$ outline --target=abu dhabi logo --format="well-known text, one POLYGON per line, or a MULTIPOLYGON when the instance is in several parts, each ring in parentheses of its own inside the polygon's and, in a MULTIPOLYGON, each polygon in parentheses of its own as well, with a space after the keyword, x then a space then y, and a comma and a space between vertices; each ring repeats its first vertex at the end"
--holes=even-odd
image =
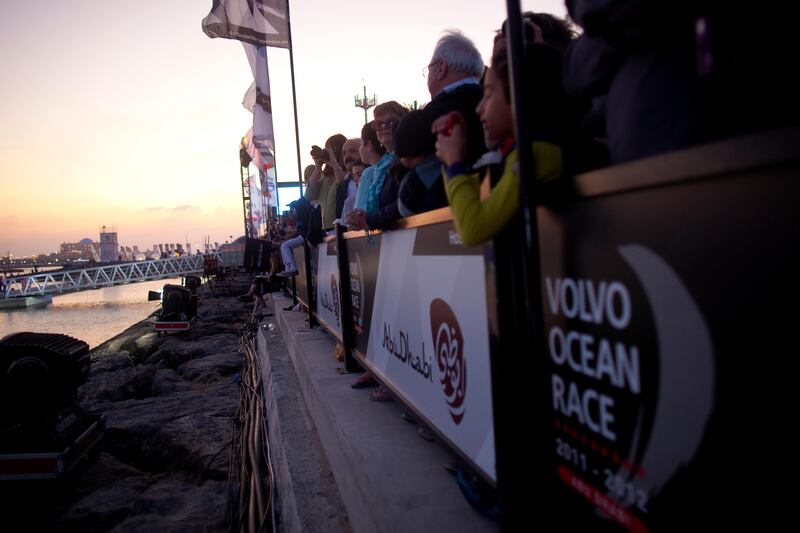
POLYGON ((335 276, 332 273, 330 279, 333 310, 336 318, 337 326, 340 324, 340 314, 339 297, 338 282, 335 276))
POLYGON ((431 302, 430 312, 433 342, 438 366, 441 377, 440 381, 452 419, 458 425, 461 421, 465 413, 464 403, 466 394, 467 374, 463 337, 458 321, 453 311, 445 301, 437 298, 431 302))

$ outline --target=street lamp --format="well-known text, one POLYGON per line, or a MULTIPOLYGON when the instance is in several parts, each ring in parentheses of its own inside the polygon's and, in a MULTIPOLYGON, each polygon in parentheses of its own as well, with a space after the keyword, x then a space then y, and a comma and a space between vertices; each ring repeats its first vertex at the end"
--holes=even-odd
POLYGON ((375 94, 370 98, 367 97, 366 87, 364 84, 363 89, 363 99, 358 94, 354 98, 354 106, 364 109, 365 124, 369 123, 367 113, 368 109, 376 105, 376 96, 375 94))

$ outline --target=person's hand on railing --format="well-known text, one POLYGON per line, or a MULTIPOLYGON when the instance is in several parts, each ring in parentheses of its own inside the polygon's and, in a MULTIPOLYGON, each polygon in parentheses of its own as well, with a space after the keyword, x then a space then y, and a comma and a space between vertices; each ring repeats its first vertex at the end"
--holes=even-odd
POLYGON ((346 221, 348 230, 355 231, 367 229, 366 214, 364 210, 360 209, 354 209, 348 216, 346 221))
POLYGON ((432 123, 432 132, 437 135, 436 148, 436 155, 447 167, 455 163, 464 161, 466 154, 466 121, 464 117, 460 112, 454 111, 441 116, 432 123))

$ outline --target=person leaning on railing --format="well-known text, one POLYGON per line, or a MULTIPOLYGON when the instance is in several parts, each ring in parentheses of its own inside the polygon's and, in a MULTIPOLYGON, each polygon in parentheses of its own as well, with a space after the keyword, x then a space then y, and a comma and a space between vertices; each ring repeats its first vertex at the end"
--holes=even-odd
MULTIPOLYGON (((485 179, 493 172, 500 173, 500 178, 485 198, 481 199, 479 174, 472 173, 464 161, 466 141, 466 123, 460 113, 452 112, 440 117, 433 123, 432 131, 437 134, 436 153, 444 166, 445 188, 451 207, 456 227, 465 245, 477 245, 493 237, 510 221, 520 207, 520 184, 513 124, 513 109, 510 102, 510 91, 507 53, 504 38, 496 39, 490 68, 484 79, 484 94, 477 108, 483 127, 487 145, 499 146, 500 163, 490 166, 485 179)), ((564 167, 563 144, 574 129, 570 104, 561 82, 562 55, 558 50, 543 43, 528 41, 526 45, 525 63, 523 75, 528 81, 531 114, 527 118, 534 139, 532 147, 535 159, 535 179, 540 182, 557 181, 562 175, 564 167)))
POLYGON ((350 214, 354 208, 357 192, 360 187, 361 178, 367 167, 367 166, 364 162, 359 160, 354 163, 351 170, 352 180, 356 187, 356 192, 345 199, 341 215, 341 222, 343 226, 347 227, 350 214))
MULTIPOLYGON (((367 203, 367 194, 371 185, 374 180, 374 172, 376 166, 386 154, 386 148, 379 142, 374 125, 374 121, 370 121, 361 128, 361 142, 359 148, 359 153, 361 160, 368 166, 362 174, 352 210, 365 210, 367 203)), ((349 226, 351 221, 345 219, 349 226)))
MULTIPOLYGON (((408 114, 408 110, 394 100, 380 104, 374 108, 373 113, 374 119, 373 123, 379 142, 388 150, 375 165, 372 174, 372 181, 360 197, 365 198, 366 204, 364 209, 354 209, 349 218, 351 229, 382 229, 401 217, 397 205, 397 198, 401 169, 394 153, 394 130, 400 120, 408 114)), ((356 205, 360 201, 357 196, 356 205)))
POLYGON ((344 135, 336 134, 327 139, 325 145, 325 153, 318 153, 315 148, 311 153, 314 164, 314 169, 307 181, 308 185, 304 197, 310 202, 318 200, 321 210, 323 230, 327 232, 333 229, 336 216, 336 192, 338 185, 344 178, 344 170, 340 163, 342 156, 342 148, 347 139, 344 135))
POLYGON ((345 172, 343 181, 339 183, 336 193, 336 221, 340 223, 343 219, 343 210, 346 199, 357 194, 357 181, 354 182, 352 168, 360 159, 359 151, 361 142, 360 138, 347 139, 343 146, 342 153, 342 162, 345 172))
MULTIPOLYGON (((295 221, 295 232, 292 237, 284 241, 280 245, 281 258, 285 269, 275 275, 280 277, 290 277, 298 273, 297 267, 293 255, 293 249, 303 245, 307 239, 309 234, 310 228, 311 206, 304 196, 288 204, 295 221)), ((313 171, 314 167, 310 165, 304 170, 304 176, 307 180, 313 171)))
POLYGON ((444 189, 440 161, 434 154, 435 139, 430 130, 432 119, 427 115, 426 109, 411 111, 398 125, 395 134, 395 152, 401 163, 407 170, 399 185, 398 196, 398 208, 401 215, 406 217, 447 206, 448 202, 444 189))

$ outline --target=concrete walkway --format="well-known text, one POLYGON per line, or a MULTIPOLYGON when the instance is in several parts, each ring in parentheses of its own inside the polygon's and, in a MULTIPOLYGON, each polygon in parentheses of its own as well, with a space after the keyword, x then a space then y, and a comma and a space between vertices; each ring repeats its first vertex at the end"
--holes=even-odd
MULTIPOLYGON (((337 373, 343 365, 334 359, 335 340, 321 328, 309 329, 303 312, 283 311, 292 301, 275 297, 275 317, 269 317, 262 326, 259 349, 263 368, 270 368, 270 326, 279 328, 282 343, 291 361, 305 406, 305 413, 313 424, 311 441, 320 443, 324 456, 324 464, 319 469, 320 485, 324 486, 325 468, 330 468, 347 515, 345 522, 330 513, 325 526, 315 517, 312 521, 327 531, 341 527, 358 532, 482 532, 499 530, 498 525, 472 509, 462 495, 453 475, 442 467, 451 461, 450 455, 441 445, 423 440, 417 433, 417 426, 400 419, 401 406, 395 403, 369 401, 369 389, 351 390, 350 383, 358 376, 337 373)), ((296 484, 285 488, 287 480, 279 480, 278 494, 284 508, 294 506, 298 514, 297 522, 302 522, 304 496, 296 484)), ((292 450, 283 442, 271 442, 272 450, 280 446, 287 462, 291 460, 292 450)), ((280 423, 279 413, 269 413, 271 435, 281 429, 273 427, 273 419, 280 423)), ((297 524, 300 530, 309 531, 314 526, 297 524)), ((283 348, 274 341, 276 356, 283 348)), ((289 526, 286 531, 296 530, 289 526)))

